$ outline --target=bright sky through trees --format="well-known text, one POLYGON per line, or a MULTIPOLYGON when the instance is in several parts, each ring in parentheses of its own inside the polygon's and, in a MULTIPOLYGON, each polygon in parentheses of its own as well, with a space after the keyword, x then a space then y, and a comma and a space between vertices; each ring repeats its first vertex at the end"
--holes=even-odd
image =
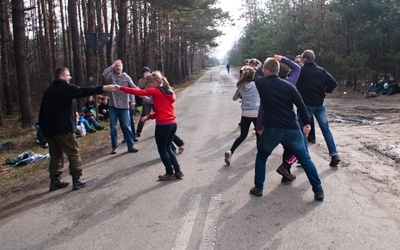
POLYGON ((222 32, 226 35, 219 36, 216 40, 219 45, 220 46, 216 48, 214 56, 218 58, 222 59, 225 55, 231 48, 234 42, 240 38, 242 30, 244 25, 244 21, 240 21, 240 15, 242 12, 242 0, 219 0, 217 6, 221 8, 224 11, 229 11, 230 15, 234 21, 235 25, 227 24, 221 28, 222 32))

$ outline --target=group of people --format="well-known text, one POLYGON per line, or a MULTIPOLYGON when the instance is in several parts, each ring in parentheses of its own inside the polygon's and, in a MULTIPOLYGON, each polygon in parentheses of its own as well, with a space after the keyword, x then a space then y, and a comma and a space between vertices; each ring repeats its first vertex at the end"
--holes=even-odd
POLYGON ((284 149, 282 163, 276 170, 282 177, 282 183, 290 183, 296 178, 290 171, 291 165, 298 160, 305 171, 314 192, 314 198, 320 201, 324 200, 324 194, 317 170, 308 153, 307 137, 311 130, 311 118, 315 117, 321 130, 328 148, 331 167, 337 167, 340 161, 326 115, 324 104, 325 93, 331 93, 337 85, 336 80, 326 70, 315 63, 315 53, 311 50, 305 50, 302 54, 297 56, 294 61, 280 55, 268 57, 260 67, 258 59, 246 59, 240 71, 240 78, 237 84, 237 88, 233 96, 233 100, 241 99, 242 114, 240 123, 241 129, 240 135, 234 142, 232 146, 224 155, 225 164, 230 165, 232 155, 236 149, 247 136, 251 122, 255 124, 257 156, 255 162, 255 171, 254 186, 250 190, 251 195, 262 196, 266 170, 266 163, 269 156, 277 145, 281 144, 284 149), (295 105, 297 109, 297 113, 293 110, 295 105))
MULTIPOLYGON (((139 136, 145 122, 150 119, 156 119, 155 139, 160 157, 165 167, 165 174, 158 176, 160 181, 178 179, 184 177, 175 154, 177 149, 171 144, 174 140, 181 154, 184 149, 184 142, 175 135, 177 128, 177 122, 174 110, 174 104, 176 97, 167 79, 159 71, 151 72, 146 66, 143 70, 144 82, 141 89, 135 85, 129 75, 123 71, 123 65, 121 60, 117 60, 110 66, 104 70, 103 75, 106 84, 102 86, 95 86, 81 87, 70 83, 71 78, 70 71, 64 67, 58 68, 55 73, 55 78, 53 82, 46 90, 42 98, 39 114, 39 124, 43 136, 47 141, 49 148, 50 160, 49 164, 50 192, 69 186, 69 182, 61 179, 61 175, 63 171, 63 154, 67 155, 69 162, 69 173, 72 177, 73 190, 78 190, 86 186, 86 180, 82 178, 82 169, 79 148, 76 138, 77 115, 74 99, 89 96, 98 95, 108 91, 108 108, 107 117, 110 123, 111 154, 116 154, 118 149, 117 124, 119 119, 127 145, 127 152, 134 153, 139 152, 135 145, 135 137, 134 128, 130 125, 133 121, 130 116, 131 107, 135 105, 135 94, 147 100, 147 104, 151 104, 150 109, 144 109, 141 119, 142 126, 139 131, 139 136)), ((99 105, 99 114, 103 111, 99 105)), ((85 108, 91 110, 90 106, 85 108)))
POLYGON ((376 82, 371 83, 371 87, 367 90, 362 91, 365 97, 376 97, 379 95, 393 95, 399 93, 400 93, 400 87, 397 82, 394 75, 390 74, 389 75, 389 79, 387 80, 386 74, 382 73, 378 75, 378 78, 376 82))

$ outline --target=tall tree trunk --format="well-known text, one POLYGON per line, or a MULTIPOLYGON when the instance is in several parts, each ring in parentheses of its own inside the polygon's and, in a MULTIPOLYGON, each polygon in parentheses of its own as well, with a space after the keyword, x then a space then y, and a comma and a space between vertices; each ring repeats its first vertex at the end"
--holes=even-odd
MULTIPOLYGON (((95 81, 97 86, 97 78, 95 74, 95 68, 97 57, 97 55, 93 49, 97 49, 96 48, 92 48, 90 47, 88 42, 86 40, 86 64, 87 74, 89 85, 95 85, 94 83, 95 81)), ((86 19, 85 34, 90 33, 94 33, 96 37, 97 38, 98 37, 96 33, 95 26, 95 4, 93 0, 88 0, 90 1, 87 1, 87 9, 83 8, 86 5, 82 5, 82 7, 84 15, 84 19, 86 19)), ((86 3, 86 0, 82 1, 86 3)), ((96 44, 97 43, 97 39, 96 40, 96 44)))
POLYGON ((127 0, 121 0, 119 1, 118 12, 119 30, 117 40, 117 54, 118 58, 122 60, 123 63, 126 63, 127 59, 126 55, 127 49, 127 0))
POLYGON ((116 14, 116 4, 115 0, 111 0, 111 19, 110 32, 110 36, 111 40, 107 45, 107 65, 111 65, 113 61, 114 57, 113 46, 113 40, 115 37, 115 32, 116 14))
POLYGON ((65 67, 69 67, 68 60, 69 56, 68 49, 67 37, 68 37, 66 30, 66 26, 65 13, 63 0, 59 0, 60 3, 61 15, 62 35, 63 51, 63 64, 65 67))
POLYGON ((31 94, 29 81, 26 61, 25 46, 25 29, 24 8, 24 4, 23 0, 12 0, 12 15, 13 23, 14 45, 14 50, 16 62, 18 83, 18 87, 19 101, 21 117, 21 124, 23 128, 29 127, 33 125, 32 117, 31 94))
POLYGON ((41 45, 43 53, 41 59, 42 57, 43 72, 47 72, 44 74, 46 77, 46 82, 50 82, 52 77, 51 77, 53 72, 52 67, 51 58, 52 58, 51 54, 50 43, 50 36, 48 14, 46 6, 46 2, 45 0, 41 0, 41 5, 43 22, 44 26, 44 39, 42 39, 42 43, 41 45))
MULTIPOLYGON (((1 4, 0 15, 0 35, 2 39, 0 39, 1 43, 1 56, 2 70, 2 74, 1 78, 3 82, 2 87, 3 85, 3 95, 5 99, 6 110, 6 114, 13 114, 13 101, 10 84, 11 81, 10 72, 12 72, 11 67, 11 33, 9 27, 9 16, 8 7, 9 9, 8 1, 5 1, 4 4, 1 4)), ((2 102, 0 102, 0 108, 1 116, 0 120, 2 126, 3 124, 2 102)))
POLYGON ((68 6, 69 18, 71 38, 72 47, 73 61, 73 73, 72 71, 73 78, 73 82, 77 85, 78 85, 82 86, 83 82, 83 67, 81 57, 81 53, 79 39, 80 39, 78 21, 78 15, 77 11, 76 0, 68 0, 68 6))

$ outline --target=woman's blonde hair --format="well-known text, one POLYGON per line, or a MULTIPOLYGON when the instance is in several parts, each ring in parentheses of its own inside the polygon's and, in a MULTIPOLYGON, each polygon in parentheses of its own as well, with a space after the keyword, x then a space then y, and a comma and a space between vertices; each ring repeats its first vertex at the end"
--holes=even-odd
POLYGON ((253 81, 255 73, 255 69, 254 68, 250 66, 246 66, 243 70, 242 76, 241 77, 237 83, 237 88, 241 88, 245 83, 253 81))
POLYGON ((149 82, 156 82, 157 84, 157 86, 162 86, 166 88, 167 89, 172 89, 172 88, 169 83, 166 77, 162 75, 163 74, 159 71, 153 71, 150 75, 146 76, 146 81, 149 82))

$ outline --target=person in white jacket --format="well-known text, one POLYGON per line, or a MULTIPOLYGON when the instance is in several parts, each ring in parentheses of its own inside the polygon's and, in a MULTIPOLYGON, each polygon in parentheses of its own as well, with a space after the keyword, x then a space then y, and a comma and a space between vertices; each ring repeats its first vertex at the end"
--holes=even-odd
MULTIPOLYGON (((260 98, 254 81, 255 69, 252 67, 245 67, 243 71, 242 75, 240 79, 237 83, 237 88, 233 96, 233 100, 235 101, 241 98, 242 102, 241 106, 242 112, 241 120, 240 124, 241 130, 240 136, 235 140, 230 150, 226 151, 224 159, 226 164, 230 165, 232 155, 236 149, 246 138, 248 134, 251 123, 253 123, 255 128, 257 123, 257 119, 260 102, 260 98)), ((259 134, 256 132, 256 145, 258 145, 259 138, 259 134)))

